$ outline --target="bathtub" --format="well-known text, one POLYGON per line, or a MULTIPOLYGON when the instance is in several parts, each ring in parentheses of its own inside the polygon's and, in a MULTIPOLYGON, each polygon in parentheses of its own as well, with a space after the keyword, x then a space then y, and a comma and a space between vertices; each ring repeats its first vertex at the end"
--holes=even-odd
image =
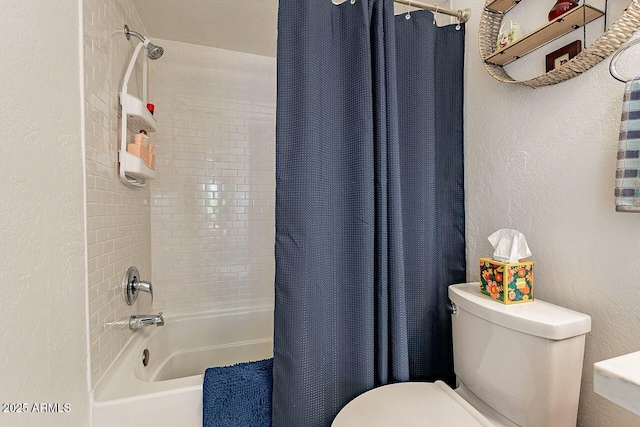
POLYGON ((164 313, 165 323, 163 327, 152 326, 137 330, 131 340, 92 392, 92 413, 93 427, 138 427, 142 425, 152 425, 156 427, 202 427, 202 385, 204 370, 209 367, 230 365, 240 362, 253 361, 273 357, 273 306, 247 309, 188 313, 168 310, 164 313), (143 356, 148 349, 148 363, 144 367, 143 356))

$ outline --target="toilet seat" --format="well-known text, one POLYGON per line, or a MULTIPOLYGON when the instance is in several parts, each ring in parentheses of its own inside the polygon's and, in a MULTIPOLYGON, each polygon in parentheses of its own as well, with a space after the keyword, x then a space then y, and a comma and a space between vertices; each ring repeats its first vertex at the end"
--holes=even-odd
POLYGON ((487 419, 442 381, 436 381, 435 383, 417 382, 398 383, 379 387, 362 394, 350 402, 341 410, 332 423, 332 427, 387 427, 391 426, 422 427, 494 427, 487 419))

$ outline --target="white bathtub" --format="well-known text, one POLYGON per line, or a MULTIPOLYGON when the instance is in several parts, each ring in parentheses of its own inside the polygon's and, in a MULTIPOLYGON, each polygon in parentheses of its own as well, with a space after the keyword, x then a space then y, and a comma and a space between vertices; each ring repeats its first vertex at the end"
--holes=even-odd
POLYGON ((231 365, 239 362, 254 361, 273 357, 273 306, 247 309, 203 312, 192 314, 166 311, 164 315, 165 323, 163 327, 152 326, 137 330, 133 338, 96 387, 93 393, 92 411, 93 427, 138 427, 142 425, 152 425, 156 427, 202 427, 202 382, 205 369, 209 367, 231 365), (148 366, 143 366, 143 349, 149 349, 148 366))

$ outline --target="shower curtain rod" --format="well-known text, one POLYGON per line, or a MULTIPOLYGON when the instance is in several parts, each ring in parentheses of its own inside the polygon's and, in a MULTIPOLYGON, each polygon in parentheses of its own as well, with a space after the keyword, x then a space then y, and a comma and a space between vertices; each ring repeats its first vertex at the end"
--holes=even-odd
POLYGON ((440 13, 447 15, 452 16, 457 18, 459 22, 466 22, 469 20, 471 13, 471 9, 453 10, 439 7, 439 6, 429 4, 418 1, 404 0, 392 0, 396 3, 405 4, 403 5, 412 6, 421 9, 429 10, 433 12, 440 13))

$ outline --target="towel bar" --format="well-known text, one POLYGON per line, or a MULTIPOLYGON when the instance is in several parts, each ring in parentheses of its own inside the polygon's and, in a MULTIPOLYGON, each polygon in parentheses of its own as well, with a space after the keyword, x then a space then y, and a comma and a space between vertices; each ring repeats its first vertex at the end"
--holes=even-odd
POLYGON ((612 77, 621 82, 625 83, 633 79, 633 78, 630 79, 620 75, 617 70, 616 67, 617 62, 622 53, 623 53, 629 48, 639 43, 640 43, 640 38, 635 38, 623 44, 613 56, 610 63, 609 70, 612 77))

